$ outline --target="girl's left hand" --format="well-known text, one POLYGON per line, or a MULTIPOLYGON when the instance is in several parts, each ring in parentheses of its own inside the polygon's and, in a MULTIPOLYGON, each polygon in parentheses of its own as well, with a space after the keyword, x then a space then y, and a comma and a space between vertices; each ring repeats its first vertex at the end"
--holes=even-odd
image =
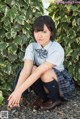
POLYGON ((17 91, 15 91, 12 93, 11 94, 8 99, 8 107, 12 108, 16 106, 20 107, 19 106, 19 105, 21 97, 21 93, 17 91))

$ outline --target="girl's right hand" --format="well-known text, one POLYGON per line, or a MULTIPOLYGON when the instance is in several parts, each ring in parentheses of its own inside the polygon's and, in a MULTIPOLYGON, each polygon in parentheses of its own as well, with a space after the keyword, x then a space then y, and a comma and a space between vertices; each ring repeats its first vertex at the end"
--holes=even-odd
POLYGON ((15 107, 19 107, 19 105, 21 97, 21 93, 17 91, 13 91, 15 92, 12 92, 8 99, 8 107, 12 108, 15 107))

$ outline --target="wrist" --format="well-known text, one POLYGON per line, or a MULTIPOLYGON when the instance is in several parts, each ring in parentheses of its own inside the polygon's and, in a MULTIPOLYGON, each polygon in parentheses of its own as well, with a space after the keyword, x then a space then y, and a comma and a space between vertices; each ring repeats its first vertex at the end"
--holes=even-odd
POLYGON ((18 93, 22 95, 23 92, 22 91, 19 87, 17 90, 14 91, 18 91, 18 93))

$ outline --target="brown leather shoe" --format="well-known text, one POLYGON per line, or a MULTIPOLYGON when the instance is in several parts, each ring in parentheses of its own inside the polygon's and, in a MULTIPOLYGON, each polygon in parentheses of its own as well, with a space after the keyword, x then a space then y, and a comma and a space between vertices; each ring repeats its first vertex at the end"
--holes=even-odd
POLYGON ((42 98, 38 98, 33 104, 33 109, 36 109, 37 110, 44 101, 42 98))
POLYGON ((50 110, 56 107, 57 106, 58 106, 63 102, 60 100, 55 101, 57 102, 53 102, 53 101, 49 99, 49 100, 41 104, 40 108, 39 106, 39 111, 50 110))

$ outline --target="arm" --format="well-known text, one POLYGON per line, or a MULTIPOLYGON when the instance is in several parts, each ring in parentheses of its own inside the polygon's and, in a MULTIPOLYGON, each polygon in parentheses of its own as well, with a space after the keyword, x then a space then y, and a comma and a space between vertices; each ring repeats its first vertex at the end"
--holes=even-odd
POLYGON ((24 63, 24 65, 19 77, 15 90, 17 90, 24 82, 30 75, 32 71, 33 63, 31 60, 25 60, 24 63))
POLYGON ((18 91, 22 93, 21 94, 27 89, 37 80, 38 80, 39 77, 45 72, 53 67, 53 64, 49 63, 50 62, 46 62, 44 63, 37 68, 27 79, 19 88, 18 91))
POLYGON ((26 80, 27 81, 23 81, 25 82, 16 90, 9 96, 8 101, 9 101, 8 105, 9 107, 13 107, 16 105, 14 104, 19 104, 22 93, 27 89, 37 80, 38 80, 39 77, 45 72, 53 67, 53 64, 49 63, 50 62, 46 62, 44 63, 37 68, 26 80))

